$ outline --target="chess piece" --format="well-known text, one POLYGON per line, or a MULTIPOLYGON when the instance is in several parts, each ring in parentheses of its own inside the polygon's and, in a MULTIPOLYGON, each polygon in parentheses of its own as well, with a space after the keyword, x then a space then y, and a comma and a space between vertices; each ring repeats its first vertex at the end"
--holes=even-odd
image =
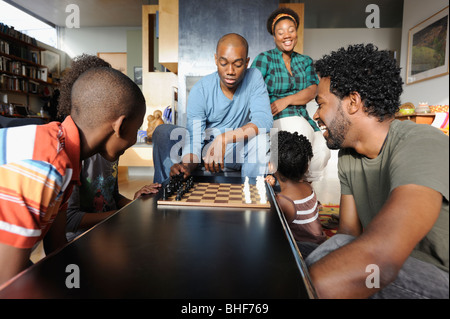
POLYGON ((244 189, 244 195, 245 203, 250 204, 252 203, 251 198, 250 187, 249 183, 249 179, 246 175, 244 185, 243 191, 244 189))
POLYGON ((263 204, 267 203, 266 187, 265 186, 264 177, 262 176, 257 176, 256 186, 257 188, 260 199, 260 203, 263 204))
POLYGON ((183 188, 180 188, 177 190, 176 201, 180 201, 182 197, 183 194, 182 189, 183 188))

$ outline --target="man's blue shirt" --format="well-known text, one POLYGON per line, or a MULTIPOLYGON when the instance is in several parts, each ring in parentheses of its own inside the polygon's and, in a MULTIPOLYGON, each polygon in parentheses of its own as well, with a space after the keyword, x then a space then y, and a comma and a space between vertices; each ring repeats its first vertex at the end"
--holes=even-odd
POLYGON ((192 88, 188 98, 187 115, 187 128, 189 132, 189 136, 186 142, 188 143, 183 150, 183 156, 190 153, 197 155, 201 160, 201 151, 206 141, 212 141, 214 137, 227 131, 235 130, 249 123, 256 125, 259 129, 259 133, 268 132, 272 127, 273 121, 273 117, 271 113, 270 102, 265 82, 259 70, 252 68, 246 70, 245 75, 235 92, 232 100, 228 99, 221 90, 219 74, 215 72, 202 78, 192 88))

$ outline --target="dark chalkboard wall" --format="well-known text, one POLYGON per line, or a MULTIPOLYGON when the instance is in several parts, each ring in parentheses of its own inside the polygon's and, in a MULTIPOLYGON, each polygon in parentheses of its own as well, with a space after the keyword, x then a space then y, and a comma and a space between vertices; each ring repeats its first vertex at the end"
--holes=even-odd
POLYGON ((249 44, 249 56, 252 62, 256 55, 274 47, 273 39, 266 29, 266 21, 271 12, 278 7, 279 0, 222 0, 218 1, 206 0, 179 0, 179 63, 178 67, 179 85, 178 123, 185 125, 186 95, 186 77, 203 76, 215 71, 214 55, 218 39, 226 33, 237 33, 245 37, 249 44))

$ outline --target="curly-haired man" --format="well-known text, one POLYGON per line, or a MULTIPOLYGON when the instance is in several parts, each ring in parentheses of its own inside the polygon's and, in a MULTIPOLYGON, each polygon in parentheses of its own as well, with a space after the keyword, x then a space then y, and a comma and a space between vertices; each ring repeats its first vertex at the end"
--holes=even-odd
POLYGON ((449 143, 448 137, 432 126, 416 124, 410 121, 397 121, 395 117, 403 84, 399 69, 386 51, 381 51, 371 44, 350 46, 346 49, 342 48, 316 62, 315 66, 320 78, 317 100, 319 107, 314 116, 322 128, 329 148, 340 149, 338 167, 341 189, 340 221, 338 234, 320 246, 306 259, 315 288, 319 297, 330 298, 449 298, 449 235, 448 202, 449 196, 448 161, 449 143))

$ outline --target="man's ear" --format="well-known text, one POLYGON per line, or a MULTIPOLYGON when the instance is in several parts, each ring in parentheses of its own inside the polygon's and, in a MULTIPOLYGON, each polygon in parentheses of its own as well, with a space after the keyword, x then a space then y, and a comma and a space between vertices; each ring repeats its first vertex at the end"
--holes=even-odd
POLYGON ((218 60, 217 53, 213 55, 215 56, 214 57, 216 66, 218 66, 218 60))
POLYGON ((114 130, 114 134, 116 137, 120 137, 122 134, 124 130, 124 127, 125 115, 121 115, 120 117, 115 120, 112 124, 113 130, 114 130))
POLYGON ((348 114, 352 115, 359 111, 363 106, 363 103, 360 94, 357 92, 351 92, 348 97, 349 101, 347 108, 348 114))

